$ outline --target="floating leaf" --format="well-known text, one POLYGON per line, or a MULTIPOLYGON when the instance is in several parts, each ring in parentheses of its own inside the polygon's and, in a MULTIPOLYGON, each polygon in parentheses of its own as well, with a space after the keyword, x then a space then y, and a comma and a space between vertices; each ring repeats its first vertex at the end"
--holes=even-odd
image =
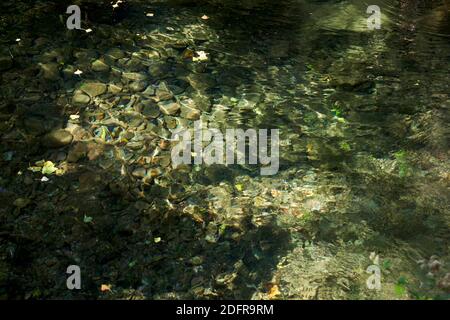
POLYGON ((340 148, 344 151, 351 151, 351 147, 350 146, 347 142, 343 141, 340 144, 340 148))
POLYGON ((47 175, 53 174, 53 173, 57 171, 57 169, 54 164, 54 163, 50 161, 46 161, 44 164, 44 166, 42 168, 42 174, 47 175))
POLYGON ((93 220, 93 218, 89 216, 84 215, 83 222, 86 223, 91 223, 93 220))

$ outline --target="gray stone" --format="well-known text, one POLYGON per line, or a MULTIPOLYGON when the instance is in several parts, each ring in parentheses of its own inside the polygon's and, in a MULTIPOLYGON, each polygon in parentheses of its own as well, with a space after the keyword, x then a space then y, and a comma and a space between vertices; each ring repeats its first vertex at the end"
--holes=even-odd
POLYGON ((122 75, 122 76, 124 79, 134 81, 145 80, 148 78, 146 74, 135 72, 124 72, 122 75))
POLYGON ((161 82, 156 90, 156 95, 160 101, 168 100, 172 99, 174 95, 165 82, 163 82, 165 81, 161 82))
POLYGON ((120 86, 115 84, 110 84, 108 87, 108 91, 111 93, 115 94, 119 93, 124 89, 120 86))
POLYGON ((95 82, 97 83, 83 83, 80 89, 91 97, 95 97, 105 93, 107 88, 105 84, 103 83, 95 82))
POLYGON ((173 115, 177 113, 180 108, 180 106, 178 103, 170 101, 166 101, 158 103, 158 105, 162 113, 166 115, 173 115))
POLYGON ((108 51, 106 54, 107 55, 115 60, 120 59, 125 57, 125 53, 121 50, 117 48, 113 48, 109 50, 108 51))
POLYGON ((177 127, 177 118, 170 116, 164 116, 164 121, 168 129, 173 129, 177 127))
POLYGON ((139 92, 143 91, 146 87, 147 86, 147 82, 143 81, 133 81, 129 86, 130 90, 133 92, 139 92))
POLYGON ((132 173, 133 176, 139 178, 144 178, 146 174, 146 169, 142 167, 140 167, 135 169, 134 169, 132 173))
POLYGON ((143 143, 139 141, 133 141, 135 142, 130 142, 126 144, 127 148, 134 150, 138 150, 142 148, 143 147, 143 143))
POLYGON ((190 120, 198 120, 200 117, 201 112, 196 107, 195 109, 195 104, 193 100, 191 99, 187 99, 180 102, 181 106, 181 111, 180 115, 184 118, 190 120))
POLYGON ((49 133, 43 137, 42 141, 43 145, 52 148, 57 148, 62 147, 71 143, 73 139, 73 137, 71 133, 63 129, 58 129, 49 133))
POLYGON ((104 61, 100 60, 96 60, 92 63, 91 67, 93 71, 100 72, 106 72, 110 70, 110 68, 104 61))
POLYGON ((89 103, 90 101, 90 97, 79 90, 75 91, 72 99, 72 103, 76 105, 85 105, 89 103))
POLYGON ((142 93, 142 94, 147 96, 151 96, 155 95, 155 88, 151 85, 149 85, 142 93))
POLYGON ((151 59, 159 59, 160 57, 160 53, 159 55, 158 51, 154 50, 150 50, 148 53, 148 58, 151 59))
POLYGON ((170 71, 169 67, 165 64, 156 63, 149 66, 148 71, 152 76, 158 78, 167 77, 167 75, 170 71))
POLYGON ((59 73, 59 68, 58 64, 54 63, 40 63, 39 65, 41 69, 41 74, 43 78, 47 80, 54 81, 58 80, 60 78, 59 73))
POLYGON ((142 111, 141 111, 144 116, 148 118, 156 118, 160 115, 160 111, 158 107, 154 102, 150 101, 144 101, 140 104, 142 104, 142 111))

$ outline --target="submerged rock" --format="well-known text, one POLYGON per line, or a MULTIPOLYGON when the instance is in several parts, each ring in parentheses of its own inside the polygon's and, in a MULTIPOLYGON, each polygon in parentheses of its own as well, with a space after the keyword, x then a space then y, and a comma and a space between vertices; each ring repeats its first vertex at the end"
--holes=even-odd
POLYGON ((156 118, 160 115, 160 111, 156 103, 149 101, 145 101, 143 102, 142 103, 142 109, 141 111, 144 116, 150 118, 156 118))
POLYGON ((59 68, 58 64, 54 63, 41 63, 39 65, 41 69, 41 73, 43 78, 47 80, 54 81, 58 80, 60 77, 59 72, 59 68))
POLYGON ((151 85, 149 85, 142 93, 142 95, 148 96, 152 96, 155 95, 155 88, 151 85))
POLYGON ((181 117, 182 117, 189 120, 197 120, 199 119, 201 114, 200 110, 197 109, 192 107, 193 104, 189 103, 185 103, 181 102, 181 114, 180 112, 181 117))
POLYGON ((100 95, 106 92, 107 87, 104 83, 96 82, 94 83, 84 83, 81 87, 80 89, 91 97, 95 97, 100 95))
POLYGON ((141 167, 140 167, 133 170, 132 175, 135 177, 140 178, 144 178, 146 174, 147 170, 145 168, 141 167))
POLYGON ((92 63, 91 67, 93 71, 100 72, 106 72, 110 70, 110 68, 104 61, 100 60, 96 60, 92 63))
POLYGON ((180 109, 180 105, 178 103, 170 101, 163 101, 165 102, 160 102, 158 105, 162 113, 166 115, 172 115, 176 114, 179 110, 180 109))
POLYGON ((72 99, 72 103, 76 105, 85 105, 89 103, 90 101, 90 97, 79 90, 76 90, 72 99))
POLYGON ((117 48, 113 48, 109 50, 108 50, 106 54, 108 56, 112 58, 113 59, 117 60, 125 57, 125 53, 121 50, 117 48))
POLYGON ((123 90, 122 86, 115 84, 110 84, 108 87, 108 91, 111 93, 115 94, 119 93, 123 90))
POLYGON ((161 82, 157 89, 156 90, 156 94, 157 98, 161 101, 168 100, 172 99, 174 95, 165 82, 161 82))
POLYGON ((144 90, 146 88, 147 84, 145 81, 133 81, 129 86, 130 90, 133 92, 140 92, 144 90))
POLYGON ((59 129, 51 132, 44 136, 42 140, 43 145, 52 148, 57 148, 62 147, 71 143, 73 139, 73 137, 71 133, 63 129, 59 129))
POLYGON ((134 81, 145 80, 148 78, 147 75, 143 74, 144 73, 130 72, 124 72, 122 75, 122 76, 124 79, 134 81))

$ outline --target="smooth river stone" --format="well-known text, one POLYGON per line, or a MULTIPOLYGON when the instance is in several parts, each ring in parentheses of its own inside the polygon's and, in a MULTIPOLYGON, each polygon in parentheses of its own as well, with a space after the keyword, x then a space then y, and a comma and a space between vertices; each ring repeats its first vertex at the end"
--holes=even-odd
POLYGON ((106 72, 110 70, 110 68, 104 61, 100 60, 96 60, 92 63, 91 67, 93 71, 100 72, 106 72))
POLYGON ((73 104, 78 105, 84 105, 89 103, 90 101, 90 97, 79 90, 75 91, 72 101, 73 104))
POLYGON ((180 108, 180 106, 178 103, 170 101, 166 101, 158 103, 158 105, 162 113, 166 115, 173 115, 177 113, 180 108))
POLYGON ((97 83, 84 83, 81 87, 80 89, 91 97, 95 97, 100 95, 106 92, 107 86, 103 83, 95 82, 97 83))
POLYGON ((124 72, 122 75, 123 78, 127 80, 135 81, 144 80, 148 78, 147 75, 143 74, 144 73, 130 72, 124 72))
POLYGON ((57 148, 62 147, 71 143, 73 139, 73 137, 71 133, 63 129, 59 129, 53 131, 49 133, 43 137, 42 142, 45 146, 52 148, 57 148))

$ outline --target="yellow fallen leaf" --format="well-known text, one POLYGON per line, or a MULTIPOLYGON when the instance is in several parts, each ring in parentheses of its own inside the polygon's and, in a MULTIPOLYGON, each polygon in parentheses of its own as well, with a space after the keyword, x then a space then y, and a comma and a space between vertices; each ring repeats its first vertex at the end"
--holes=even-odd
POLYGON ((100 289, 102 292, 111 291, 111 285, 106 284, 102 284, 100 288, 100 289))
POLYGON ((280 292, 278 287, 275 283, 274 285, 272 285, 269 291, 268 295, 269 299, 273 299, 282 293, 280 292))

